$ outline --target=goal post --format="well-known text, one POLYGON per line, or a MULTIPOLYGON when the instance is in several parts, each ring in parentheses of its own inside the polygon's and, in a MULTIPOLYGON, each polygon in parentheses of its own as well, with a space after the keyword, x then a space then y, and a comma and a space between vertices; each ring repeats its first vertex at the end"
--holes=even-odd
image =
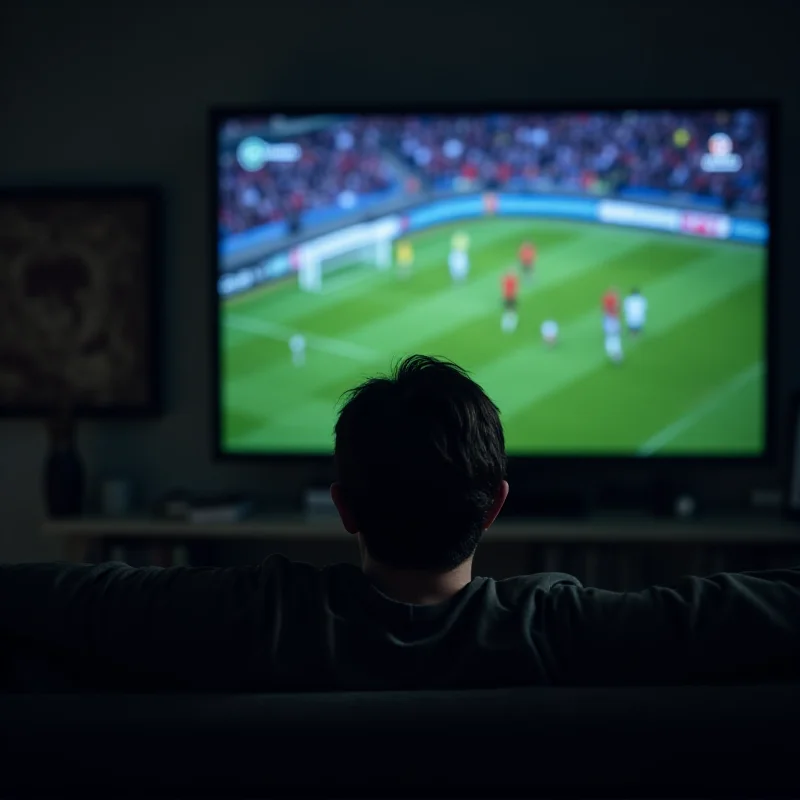
POLYGON ((355 264, 365 265, 381 270, 390 269, 392 262, 393 241, 400 235, 402 229, 400 217, 392 216, 371 222, 358 224, 320 237, 299 245, 295 251, 299 287, 305 291, 316 292, 321 291, 325 275, 355 264))

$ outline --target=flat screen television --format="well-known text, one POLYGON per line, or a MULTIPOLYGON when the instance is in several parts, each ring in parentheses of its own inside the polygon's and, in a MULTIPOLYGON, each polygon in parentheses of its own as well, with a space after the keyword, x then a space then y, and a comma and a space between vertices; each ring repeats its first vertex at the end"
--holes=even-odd
POLYGON ((212 114, 212 173, 215 441, 218 456, 329 456, 337 404, 344 391, 410 353, 444 356, 467 369, 500 406, 511 457, 765 459, 770 449, 769 313, 774 112, 768 105, 749 104, 626 108, 349 111, 215 110, 212 114))

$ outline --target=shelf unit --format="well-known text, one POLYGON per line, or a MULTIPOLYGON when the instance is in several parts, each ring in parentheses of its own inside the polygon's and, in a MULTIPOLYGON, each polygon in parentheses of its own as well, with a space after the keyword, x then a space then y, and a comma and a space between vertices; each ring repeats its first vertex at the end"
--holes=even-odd
MULTIPOLYGON (((664 519, 642 516, 593 517, 585 520, 501 519, 485 534, 482 549, 503 544, 514 544, 541 552, 579 548, 588 554, 600 548, 673 546, 683 545, 720 551, 730 547, 797 549, 800 558, 800 527, 777 517, 702 518, 687 520, 664 519)), ((64 557, 72 561, 87 561, 87 554, 101 552, 124 542, 136 542, 162 548, 184 548, 194 542, 262 541, 266 543, 341 543, 344 547, 351 541, 338 519, 331 515, 262 515, 231 523, 198 523, 149 517, 112 519, 100 517, 48 520, 43 523, 43 534, 62 541, 64 557)))

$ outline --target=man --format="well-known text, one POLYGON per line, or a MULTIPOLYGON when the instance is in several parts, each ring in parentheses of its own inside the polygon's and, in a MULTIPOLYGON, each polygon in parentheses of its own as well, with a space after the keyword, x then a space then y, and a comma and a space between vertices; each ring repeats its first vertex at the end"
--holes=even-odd
POLYGON ((617 290, 609 289, 602 298, 603 318, 603 330, 606 354, 613 363, 620 363, 623 358, 623 354, 621 334, 620 309, 619 294, 617 290))
POLYGON ((501 286, 503 299, 504 311, 501 321, 501 330, 506 333, 512 333, 516 330, 518 322, 517 304, 518 300, 519 284, 519 280, 517 276, 513 271, 508 271, 502 278, 501 286))
MULTIPOLYGON (((472 576, 474 551, 502 508, 508 494, 504 434, 497 407, 466 373, 451 363, 413 355, 388 376, 372 378, 348 393, 335 426, 335 482, 330 490, 345 530, 353 536, 361 554, 361 568, 344 564, 319 569, 274 555, 258 567, 134 569, 121 564, 91 565, 37 564, 0 566, 0 660, 21 643, 42 653, 58 653, 73 684, 113 688, 251 691, 356 690, 495 687, 521 685, 601 685, 705 683, 797 678, 800 674, 800 569, 683 579, 678 585, 621 593, 584 588, 576 578, 563 574, 537 574, 502 580, 472 576)), ((19 686, 26 675, 16 658, 10 664, 19 686)))
POLYGON ((602 298, 602 308, 604 317, 613 317, 617 318, 619 315, 620 307, 619 294, 618 290, 611 288, 605 292, 602 298))
POLYGON ((460 230, 455 232, 451 239, 451 247, 448 261, 451 278, 455 282, 462 282, 467 278, 469 271, 469 259, 470 237, 465 231, 460 230))
POLYGON ((623 304, 626 326, 629 333, 634 336, 638 336, 643 329, 646 321, 647 309, 647 301, 642 295, 638 288, 634 288, 631 292, 625 299, 623 304))
POLYGON ((536 251, 534 245, 530 242, 524 242, 520 248, 519 255, 520 266, 522 273, 526 280, 530 280, 532 278, 535 266, 536 256, 536 251))
POLYGON ((448 259, 448 264, 451 278, 454 283, 458 283, 462 282, 467 278, 469 271, 469 257, 467 251, 461 249, 453 248, 450 252, 448 259))

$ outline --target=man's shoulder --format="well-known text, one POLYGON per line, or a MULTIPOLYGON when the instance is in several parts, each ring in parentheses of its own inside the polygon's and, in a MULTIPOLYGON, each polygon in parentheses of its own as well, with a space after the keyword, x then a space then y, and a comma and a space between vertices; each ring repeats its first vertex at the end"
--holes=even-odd
POLYGON ((568 585, 580 587, 582 586, 581 582, 574 576, 567 573, 555 572, 544 572, 538 573, 524 574, 503 579, 494 580, 497 586, 518 587, 537 589, 548 590, 557 586, 568 585))
POLYGON ((486 579, 486 586, 498 596, 502 601, 511 603, 520 601, 537 593, 555 590, 566 587, 583 588, 581 583, 576 577, 566 573, 554 572, 526 574, 502 579, 486 579))

